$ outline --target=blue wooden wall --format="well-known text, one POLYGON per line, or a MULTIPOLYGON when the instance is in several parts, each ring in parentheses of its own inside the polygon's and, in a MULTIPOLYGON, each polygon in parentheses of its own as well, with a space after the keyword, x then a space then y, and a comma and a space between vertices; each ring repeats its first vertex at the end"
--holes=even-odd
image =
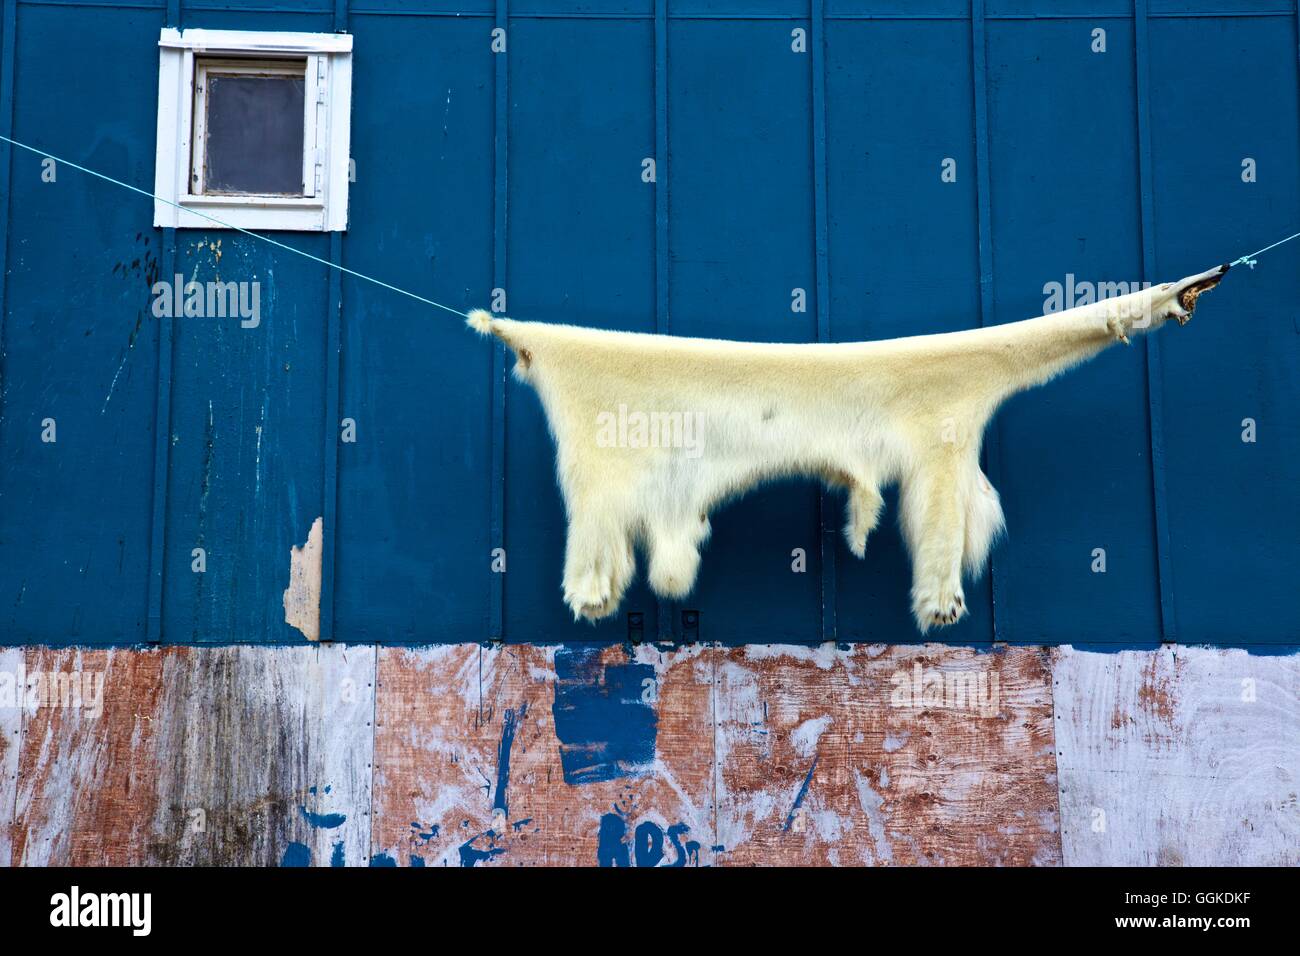
MULTIPOLYGON (((499 286, 514 317, 614 328, 773 341, 858 340, 993 324, 1041 312, 1046 282, 1169 280, 1232 258, 1300 228, 1296 4, 1291 0, 1039 0, 551 0, 171 0, 3 0, 0 34, 0 131, 141 186, 153 183, 159 27, 347 30, 355 35, 351 223, 345 236, 290 235, 297 247, 461 308, 484 305, 499 286), (489 51, 494 25, 507 27, 508 54, 489 51), (658 183, 641 181, 644 158, 658 157, 658 183), (1242 159, 1257 161, 1258 181, 1242 182, 1242 159), (791 311, 792 289, 806 290, 806 312, 791 311), (807 31, 807 53, 792 50, 793 30, 807 31), (956 183, 940 181, 946 158, 956 160, 956 183)), ((39 157, 0 146, 0 643, 302 642, 283 617, 291 548, 324 516, 323 635, 339 640, 399 643, 623 639, 627 621, 574 625, 559 598, 564 519, 544 420, 534 395, 507 377, 505 359, 446 315, 229 232, 153 230, 150 202, 65 168, 44 184, 39 157), (262 283, 262 323, 152 317, 149 284, 171 274, 262 283), (357 420, 357 442, 338 443, 341 418, 357 420), (508 572, 491 572, 490 550, 505 546, 508 572), (207 572, 191 572, 192 548, 206 548, 207 572), (45 418, 56 420, 57 442, 40 441, 45 418)), ((1008 404, 987 439, 987 470, 1002 494, 1010 531, 951 641, 1152 645, 1162 640, 1263 646, 1300 643, 1294 576, 1300 560, 1297 256, 1293 245, 1231 275, 1186 329, 1170 328, 1008 404), (1094 548, 1106 549, 1107 573, 1092 573, 1094 548), (1257 442, 1240 440, 1244 418, 1256 420, 1257 442)), ((891 514, 858 563, 840 542, 842 500, 806 483, 762 489, 719 514, 695 595, 700 638, 728 642, 917 641, 906 605, 909 572, 891 514), (807 572, 790 571, 794 548, 807 551, 807 572)), ((647 614, 647 634, 683 637, 680 612, 636 587, 623 607, 647 614)))

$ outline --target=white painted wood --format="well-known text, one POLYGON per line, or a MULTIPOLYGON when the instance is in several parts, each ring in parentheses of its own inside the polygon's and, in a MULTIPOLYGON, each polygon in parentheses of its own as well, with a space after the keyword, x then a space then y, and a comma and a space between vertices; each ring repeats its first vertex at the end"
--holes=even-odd
POLYGON ((1300 860, 1300 656, 1258 656, 1244 651, 1181 647, 1112 653, 1079 651, 1067 646, 1054 651, 1053 684, 1063 852, 1065 865, 1296 866, 1300 860))
POLYGON ((21 744, 22 720, 22 695, 25 682, 24 669, 24 652, 22 648, 2 648, 0 652, 0 866, 10 866, 12 854, 12 825, 16 806, 18 761, 21 744))
POLYGON ((242 53, 350 53, 353 48, 353 36, 345 33, 318 33, 283 31, 247 31, 189 28, 182 31, 175 28, 162 28, 158 45, 164 49, 185 49, 205 54, 242 53))
POLYGON ((324 158, 324 188, 327 194, 325 210, 327 218, 325 231, 345 231, 347 227, 350 177, 350 135, 352 62, 350 56, 331 56, 327 65, 329 89, 327 96, 326 142, 324 158))

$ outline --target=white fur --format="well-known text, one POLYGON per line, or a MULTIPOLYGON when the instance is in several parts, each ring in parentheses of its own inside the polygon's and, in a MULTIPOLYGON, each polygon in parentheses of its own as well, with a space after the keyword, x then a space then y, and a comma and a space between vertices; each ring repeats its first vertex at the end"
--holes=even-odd
POLYGON ((1042 383, 1116 342, 1191 314, 1178 300, 1187 289, 1212 286, 1227 268, 1221 267, 1196 276, 1047 316, 981 329, 864 343, 832 344, 760 344, 627 333, 495 318, 480 310, 470 313, 470 326, 501 338, 517 355, 516 376, 537 389, 557 444, 557 472, 569 519, 563 582, 564 599, 576 615, 595 620, 615 612, 635 572, 634 544, 647 551, 651 589, 665 598, 683 599, 693 588, 712 509, 764 481, 797 474, 848 489, 846 536, 849 549, 860 558, 881 514, 881 487, 899 482, 902 530, 913 564, 912 607, 919 629, 954 623, 966 613, 961 574, 978 577, 1004 522, 998 496, 978 466, 983 431, 999 404, 1015 393, 1042 383), (699 417, 698 447, 633 447, 640 434, 631 430, 628 442, 610 444, 608 423, 621 407, 639 413, 689 413, 699 417))

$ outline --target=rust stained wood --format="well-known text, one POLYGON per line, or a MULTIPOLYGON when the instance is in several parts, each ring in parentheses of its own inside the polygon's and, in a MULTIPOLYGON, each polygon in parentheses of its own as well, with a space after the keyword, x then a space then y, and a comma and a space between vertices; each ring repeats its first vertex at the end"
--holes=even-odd
POLYGON ((21 695, 24 682, 25 654, 23 648, 0 648, 0 691, 0 866, 12 866, 12 827, 17 796, 17 778, 22 726, 21 695))
POLYGON ((1052 865, 1060 862, 1050 674, 1046 652, 1016 647, 991 654, 937 645, 895 647, 856 645, 846 650, 752 645, 727 650, 718 668, 716 748, 719 766, 719 863, 731 865, 998 865, 1052 865))
POLYGON ((155 805, 157 709, 163 653, 151 651, 27 648, 24 662, 28 681, 58 675, 60 679, 102 680, 102 713, 83 706, 26 706, 19 762, 12 855, 15 863, 23 865, 130 865, 140 862, 141 850, 149 841, 148 823, 155 805))
POLYGON ((28 864, 173 864, 278 865, 283 863, 364 864, 369 858, 369 791, 375 653, 372 647, 170 648, 159 651, 28 651, 27 671, 103 673, 105 710, 98 719, 69 708, 37 707, 27 713, 20 756, 14 858, 28 864))
POLYGON ((1300 858, 1300 657, 1256 656, 1241 650, 1169 647, 1150 652, 1093 653, 1066 647, 1053 651, 1061 814, 1065 862, 1070 865, 1297 866, 1300 858))
MULTIPOLYGON (((616 646, 599 649, 593 694, 627 695, 604 682, 615 670, 637 664, 654 677, 642 688, 655 723, 652 761, 611 779, 567 783, 556 723, 556 654, 572 653, 555 647, 460 645, 416 650, 380 649, 375 753, 374 846, 379 862, 403 865, 595 865, 603 852, 638 862, 632 842, 638 830, 662 836, 662 855, 648 854, 660 865, 710 863, 713 836, 712 674, 715 651, 699 646, 672 651, 616 646)), ((607 730, 611 737, 621 732, 614 719, 607 730)), ((636 700, 623 700, 635 717, 636 700)))

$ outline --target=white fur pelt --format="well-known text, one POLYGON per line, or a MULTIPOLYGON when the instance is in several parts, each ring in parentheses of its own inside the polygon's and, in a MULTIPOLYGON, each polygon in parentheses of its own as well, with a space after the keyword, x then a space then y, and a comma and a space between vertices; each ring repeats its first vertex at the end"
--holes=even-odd
POLYGON ((537 389, 557 445, 557 475, 569 517, 562 594, 576 616, 596 620, 615 612, 635 572, 634 546, 647 552, 649 585, 661 597, 680 600, 693 589, 712 509, 762 482, 790 476, 809 476, 848 491, 846 537, 849 549, 860 558, 882 509, 881 487, 899 483, 902 528, 913 566, 912 608, 919 629, 956 623, 967 611, 962 576, 978 577, 1004 524, 999 498, 978 465, 982 435, 994 411, 1012 394, 1042 383, 1136 332, 1159 328, 1169 317, 1185 323, 1200 293, 1220 281, 1226 265, 1204 273, 1070 310, 1009 324, 957 332, 847 344, 760 344, 609 331, 505 319, 477 310, 468 317, 471 328, 499 337, 517 356, 515 375, 537 389))

